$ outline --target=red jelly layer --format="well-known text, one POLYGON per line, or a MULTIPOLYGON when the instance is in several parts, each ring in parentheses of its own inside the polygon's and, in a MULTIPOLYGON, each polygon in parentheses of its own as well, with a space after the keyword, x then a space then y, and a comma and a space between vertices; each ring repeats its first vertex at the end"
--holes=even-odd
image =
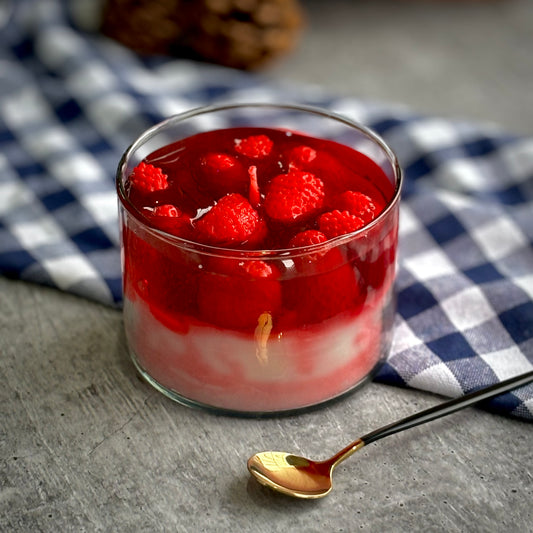
MULTIPOLYGON (((340 195, 346 191, 362 193, 372 200, 377 217, 394 194, 393 187, 378 165, 363 154, 334 142, 280 130, 249 128, 236 128, 199 134, 164 147, 149 155, 145 160, 167 175, 168 185, 165 189, 148 192, 132 185, 128 187, 129 199, 143 223, 191 241, 197 240, 196 229, 202 219, 225 194, 237 192, 246 198, 256 198, 255 209, 262 222, 260 238, 226 246, 231 249, 254 250, 287 249, 296 234, 319 227, 320 216, 335 209, 340 195), (295 171, 308 172, 324 183, 325 196, 321 207, 305 218, 294 223, 282 223, 269 217, 263 208, 271 181, 277 176, 295 171), (271 151, 258 157, 250 157, 250 151, 239 150, 239 141, 264 137, 271 141, 271 151), (177 217, 157 216, 152 214, 161 207, 173 206, 181 214, 177 217), (249 167, 254 167, 256 182, 250 180, 249 167)), ((141 231, 124 230, 126 291, 135 290, 155 308, 162 320, 172 323, 176 312, 225 328, 254 331, 260 314, 267 311, 274 317, 274 327, 298 327, 314 323, 362 305, 369 287, 379 287, 395 258, 395 246, 382 246, 387 231, 396 232, 395 226, 372 232, 355 246, 342 246, 324 253, 304 255, 292 261, 266 261, 270 269, 269 275, 250 273, 250 268, 235 261, 205 256, 201 258, 160 241, 141 231)))

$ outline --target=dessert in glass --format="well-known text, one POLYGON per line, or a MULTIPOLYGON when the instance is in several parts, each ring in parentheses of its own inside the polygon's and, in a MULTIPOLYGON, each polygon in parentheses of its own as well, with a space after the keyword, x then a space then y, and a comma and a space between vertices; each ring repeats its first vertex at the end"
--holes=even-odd
POLYGON ((340 397, 371 378, 389 351, 395 307, 394 290, 401 172, 396 157, 383 141, 367 128, 341 116, 314 107, 267 104, 230 104, 200 108, 168 119, 142 134, 123 155, 117 172, 122 251, 125 332, 131 357, 139 373, 158 390, 182 404, 207 408, 220 412, 255 416, 301 410, 340 397))

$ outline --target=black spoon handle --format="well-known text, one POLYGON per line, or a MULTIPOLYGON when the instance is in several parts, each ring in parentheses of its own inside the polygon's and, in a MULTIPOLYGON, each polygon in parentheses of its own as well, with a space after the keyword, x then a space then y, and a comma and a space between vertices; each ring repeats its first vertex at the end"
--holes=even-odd
POLYGON ((419 425, 450 414, 502 393, 524 385, 533 381, 533 371, 525 373, 503 381, 497 384, 481 389, 460 397, 453 399, 417 413, 382 427, 369 433, 361 438, 365 445, 390 435, 419 425))

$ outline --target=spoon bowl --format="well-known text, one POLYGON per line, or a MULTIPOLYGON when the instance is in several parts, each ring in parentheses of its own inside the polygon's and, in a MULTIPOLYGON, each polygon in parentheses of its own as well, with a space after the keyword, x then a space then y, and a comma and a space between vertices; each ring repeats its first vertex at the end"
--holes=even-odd
POLYGON ((293 497, 305 499, 315 499, 323 497, 330 493, 333 487, 332 476, 334 468, 340 463, 365 445, 385 437, 447 415, 502 393, 527 384, 533 380, 533 370, 488 387, 476 391, 461 397, 453 399, 417 413, 382 427, 356 440, 325 461, 315 461, 285 452, 269 451, 258 453, 249 458, 247 464, 249 472, 262 484, 282 493, 293 497))
POLYGON ((327 461, 316 462, 305 458, 284 452, 269 451, 253 455, 248 462, 248 469, 261 484, 271 487, 282 493, 301 498, 310 499, 323 497, 332 490, 332 472, 333 466, 327 461))

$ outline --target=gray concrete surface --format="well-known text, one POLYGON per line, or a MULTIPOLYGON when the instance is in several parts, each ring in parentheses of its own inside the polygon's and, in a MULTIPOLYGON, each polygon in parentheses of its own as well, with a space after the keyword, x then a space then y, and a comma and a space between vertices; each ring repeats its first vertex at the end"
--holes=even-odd
POLYGON ((269 449, 284 449, 323 459, 356 437, 393 420, 442 401, 433 395, 372 384, 332 406, 299 416, 258 420, 221 417, 176 405, 139 380, 127 356, 119 312, 53 290, 0 278, 2 309, 0 316, 0 411, 0 531, 46 532, 69 531, 288 532, 420 531, 427 532, 529 532, 533 522, 532 425, 472 408, 371 444, 336 469, 334 492, 322 501, 295 501, 260 486, 247 475, 246 460, 254 452, 269 449))
MULTIPOLYGON (((309 502, 288 499, 259 486, 246 472, 246 458, 257 450, 284 449, 318 458, 325 457, 363 433, 442 400, 429 394, 372 384, 346 399, 327 408, 299 416, 258 420, 220 417, 179 406, 166 399, 138 379, 127 355, 119 312, 50 289, 0 278, 0 531, 45 532, 69 531, 288 532, 420 531, 425 532, 533 532, 533 470, 532 425, 472 409, 386 439, 363 449, 336 470, 334 492, 324 500, 309 502)), ((409 104, 421 111, 497 122, 516 131, 530 132, 533 116, 532 95, 533 69, 530 0, 490 2, 366 2, 306 0, 311 24, 300 49, 271 68, 268 75, 318 84, 354 96, 409 104)))

